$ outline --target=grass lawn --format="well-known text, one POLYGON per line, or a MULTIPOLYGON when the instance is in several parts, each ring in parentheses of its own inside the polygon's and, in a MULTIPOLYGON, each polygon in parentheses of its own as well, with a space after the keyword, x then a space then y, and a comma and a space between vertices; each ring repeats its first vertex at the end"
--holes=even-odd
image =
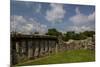
POLYGON ((29 61, 17 64, 16 66, 20 66, 21 64, 21 66, 26 65, 37 65, 48 64, 52 64, 65 63, 69 63, 82 62, 88 62, 95 61, 95 51, 89 50, 68 50, 70 51, 66 51, 58 53, 54 55, 52 55, 38 59, 34 60, 29 60, 29 61))

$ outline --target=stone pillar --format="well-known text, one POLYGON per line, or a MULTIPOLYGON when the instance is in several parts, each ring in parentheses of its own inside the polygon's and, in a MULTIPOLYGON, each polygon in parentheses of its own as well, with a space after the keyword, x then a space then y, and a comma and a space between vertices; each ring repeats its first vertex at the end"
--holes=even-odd
POLYGON ((18 42, 15 43, 16 47, 16 51, 18 54, 19 50, 19 46, 18 42))
POLYGON ((26 49, 26 43, 24 39, 22 42, 22 48, 21 46, 22 51, 22 55, 23 59, 26 59, 27 58, 26 53, 27 52, 26 49))
POLYGON ((33 57, 34 59, 35 49, 35 42, 33 38, 32 42, 33 52, 33 57))
POLYGON ((49 40, 47 40, 47 56, 49 53, 49 40))
POLYGON ((44 38, 43 43, 43 57, 45 54, 45 47, 46 45, 45 44, 46 40, 44 38))
POLYGON ((41 40, 40 39, 36 40, 38 41, 38 49, 39 47, 38 52, 38 57, 40 57, 41 45, 41 40))
POLYGON ((32 58, 33 56, 33 50, 32 47, 33 49, 32 42, 33 41, 29 41, 28 44, 28 58, 32 58))
POLYGON ((44 41, 45 40, 41 39, 40 44, 40 56, 43 56, 44 54, 43 55, 44 51, 44 41))
POLYGON ((22 49, 21 50, 22 46, 21 41, 16 41, 16 55, 15 53, 17 60, 17 62, 20 62, 21 61, 22 49))
POLYGON ((28 40, 25 40, 25 54, 27 57, 28 59, 28 40))
POLYGON ((52 39, 51 41, 50 39, 50 46, 51 48, 50 53, 52 53, 53 43, 52 39))
POLYGON ((45 53, 46 42, 45 44, 46 40, 44 38, 43 43, 43 56, 45 56, 46 51, 45 53))
POLYGON ((39 53, 39 44, 38 40, 36 40, 34 41, 35 45, 35 48, 34 57, 37 57, 39 53))
POLYGON ((45 43, 45 55, 49 54, 48 53, 48 41, 46 39, 44 45, 45 43))
POLYGON ((25 41, 22 41, 22 52, 25 56, 26 49, 25 51, 26 48, 25 41))
POLYGON ((49 48, 49 55, 51 52, 51 41, 49 39, 49 44, 48 42, 49 48))
POLYGON ((56 51, 56 41, 53 41, 53 45, 52 50, 54 54, 56 51))

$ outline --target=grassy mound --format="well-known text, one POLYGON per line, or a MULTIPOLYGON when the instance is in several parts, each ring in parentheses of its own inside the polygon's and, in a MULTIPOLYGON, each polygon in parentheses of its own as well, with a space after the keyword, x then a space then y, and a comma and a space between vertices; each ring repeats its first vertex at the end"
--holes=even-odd
POLYGON ((54 55, 52 55, 38 59, 34 60, 29 60, 29 61, 17 64, 17 66, 22 65, 22 66, 25 65, 37 65, 48 64, 52 64, 65 63, 69 63, 82 62, 88 62, 95 61, 95 51, 89 50, 68 50, 70 51, 66 51, 58 53, 54 55))

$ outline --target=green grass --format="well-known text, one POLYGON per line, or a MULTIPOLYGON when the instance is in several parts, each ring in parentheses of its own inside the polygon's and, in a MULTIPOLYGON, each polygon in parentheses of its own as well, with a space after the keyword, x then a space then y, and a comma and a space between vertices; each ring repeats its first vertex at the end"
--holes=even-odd
POLYGON ((95 61, 95 51, 89 50, 68 50, 70 51, 66 51, 58 53, 54 55, 52 55, 38 59, 34 60, 29 60, 29 61, 17 64, 17 66, 19 66, 22 65, 20 66, 27 65, 37 65, 48 64, 52 64, 65 63, 69 63, 82 62, 88 62, 95 61))

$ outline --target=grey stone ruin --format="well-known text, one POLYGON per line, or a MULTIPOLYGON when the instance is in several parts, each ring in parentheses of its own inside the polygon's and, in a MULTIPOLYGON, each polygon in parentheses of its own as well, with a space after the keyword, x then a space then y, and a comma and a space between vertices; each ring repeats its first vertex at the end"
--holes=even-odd
POLYGON ((70 50, 71 50, 75 49, 73 50, 78 49, 86 49, 95 50, 95 41, 93 36, 93 38, 91 37, 86 38, 88 39, 80 40, 69 40, 68 42, 64 42, 66 43, 66 47, 68 47, 65 49, 70 50))
POLYGON ((45 35, 11 35, 11 64, 14 65, 24 60, 30 59, 34 59, 40 57, 49 55, 53 53, 56 53, 58 50, 58 46, 57 41, 58 41, 57 37, 53 36, 45 35))

